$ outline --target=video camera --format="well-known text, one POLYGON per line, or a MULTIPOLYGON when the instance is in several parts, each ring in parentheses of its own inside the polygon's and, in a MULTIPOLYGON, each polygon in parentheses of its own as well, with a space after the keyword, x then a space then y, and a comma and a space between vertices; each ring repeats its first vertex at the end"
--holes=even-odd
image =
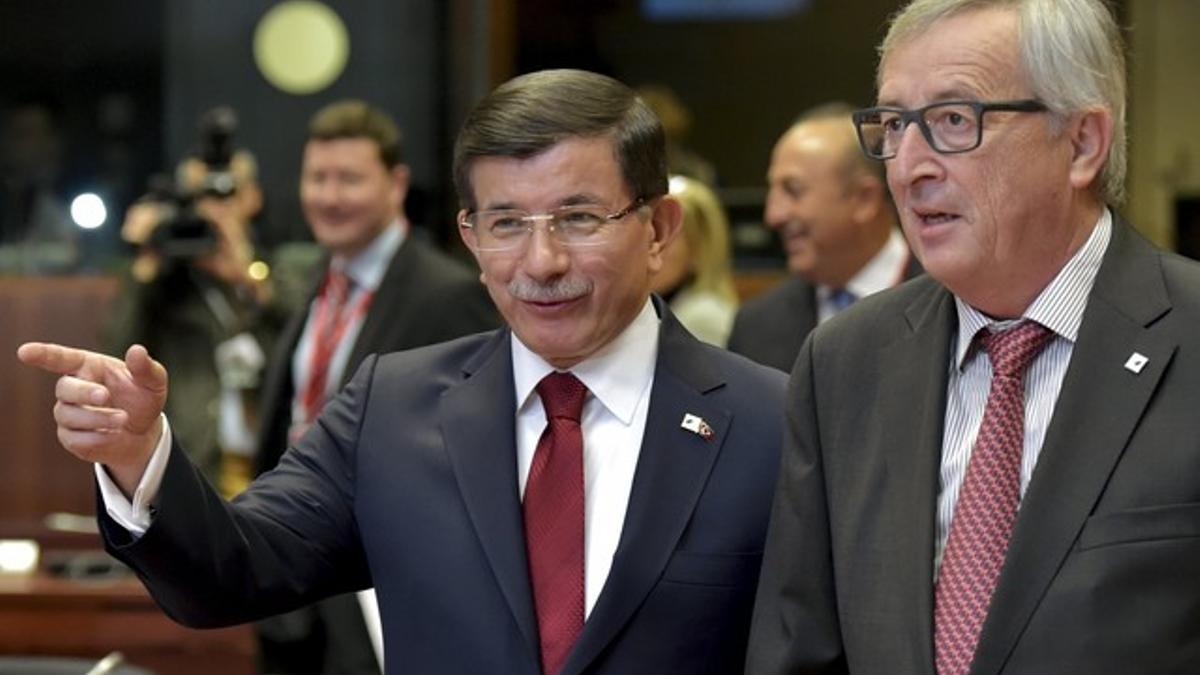
POLYGON ((215 227, 196 207, 196 201, 203 197, 229 198, 235 194, 238 188, 236 179, 230 170, 235 148, 233 141, 238 125, 236 113, 231 107, 223 106, 207 111, 199 122, 199 144, 191 156, 203 162, 206 170, 200 185, 185 185, 181 175, 173 179, 163 175, 151 178, 148 193, 139 201, 157 204, 163 215, 144 244, 167 259, 190 260, 212 251, 218 241, 215 227))

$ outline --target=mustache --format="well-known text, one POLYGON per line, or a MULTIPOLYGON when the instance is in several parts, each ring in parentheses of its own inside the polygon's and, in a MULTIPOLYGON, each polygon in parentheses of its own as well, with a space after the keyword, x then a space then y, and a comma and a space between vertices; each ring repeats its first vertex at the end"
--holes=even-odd
POLYGON ((526 278, 515 278, 507 284, 508 293, 519 300, 535 302, 558 302, 574 299, 590 293, 593 287, 592 282, 586 278, 572 277, 561 277, 548 282, 541 282, 526 278))

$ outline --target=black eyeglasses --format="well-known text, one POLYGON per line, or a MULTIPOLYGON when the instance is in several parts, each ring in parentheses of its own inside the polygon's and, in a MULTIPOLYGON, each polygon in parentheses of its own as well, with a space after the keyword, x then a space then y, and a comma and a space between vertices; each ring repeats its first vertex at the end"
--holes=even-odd
POLYGON ((871 158, 885 160, 895 157, 908 124, 915 123, 930 146, 939 153, 948 154, 967 152, 978 147, 982 139, 984 113, 992 111, 1019 112, 1044 112, 1049 109, 1043 102, 1033 99, 985 102, 966 100, 941 101, 913 110, 890 107, 874 107, 853 112, 852 117, 864 153, 871 158))

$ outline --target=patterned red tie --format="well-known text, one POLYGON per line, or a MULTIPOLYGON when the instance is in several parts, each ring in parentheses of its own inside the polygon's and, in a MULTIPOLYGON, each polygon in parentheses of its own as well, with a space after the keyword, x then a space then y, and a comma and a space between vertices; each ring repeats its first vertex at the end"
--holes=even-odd
POLYGON ((524 498, 524 519, 530 574, 538 622, 543 674, 554 675, 558 673, 582 629, 584 621, 584 499, 583 446, 580 419, 587 388, 573 374, 556 372, 546 376, 536 387, 547 416, 547 426, 538 443, 528 477, 524 498))
POLYGON ((1045 346, 1053 333, 1045 327, 1031 321, 1023 321, 1011 329, 996 333, 981 331, 977 338, 992 362, 993 376, 982 422, 958 499, 942 563, 935 596, 935 643, 938 675, 965 675, 969 670, 988 609, 1005 557, 1019 505, 1020 473, 1024 442, 1024 375, 1030 363, 1045 346))
POLYGON ((309 374, 302 398, 306 416, 305 424, 311 423, 324 404, 328 383, 329 367, 341 336, 349 320, 348 303, 351 292, 352 282, 344 272, 330 268, 315 310, 309 374))

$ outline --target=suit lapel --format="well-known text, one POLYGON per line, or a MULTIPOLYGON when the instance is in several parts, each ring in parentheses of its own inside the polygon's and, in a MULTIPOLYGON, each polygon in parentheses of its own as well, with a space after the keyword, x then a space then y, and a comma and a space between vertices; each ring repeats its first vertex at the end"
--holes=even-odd
POLYGON ((977 675, 999 672, 1078 536, 1159 383, 1178 345, 1152 329, 1152 324, 1171 310, 1158 252, 1118 219, 1114 219, 1113 238, 1089 299, 1077 341, 1040 457, 1020 510, 1007 557, 982 634, 973 671, 977 675), (1124 368, 1125 362, 1135 351, 1149 358, 1144 368, 1137 375, 1124 368))
POLYGON ((415 269, 418 243, 414 239, 416 233, 409 231, 405 239, 392 257, 371 302, 375 307, 388 307, 387 311, 368 311, 342 374, 342 386, 350 379, 366 356, 379 350, 387 331, 396 329, 396 317, 405 316, 404 307, 412 300, 414 289, 420 289, 419 280, 410 277, 415 269))
MULTIPOLYGON (((278 372, 283 378, 279 383, 285 387, 286 398, 284 405, 290 405, 294 389, 292 378, 292 359, 301 338, 313 304, 319 293, 328 269, 330 260, 329 255, 322 255, 318 263, 313 266, 313 279, 304 298, 302 311, 296 311, 290 316, 284 329, 277 341, 286 348, 273 350, 273 354, 279 359, 278 372)), ((268 387, 274 388, 269 382, 268 387)))
POLYGON ((663 317, 657 363, 643 441, 621 537, 607 581, 562 672, 566 675, 582 672, 616 636, 655 585, 674 552, 708 478, 731 423, 731 413, 711 403, 704 394, 725 384, 703 358, 703 349, 656 300, 656 307, 663 317), (713 435, 708 439, 679 427, 685 413, 700 416, 712 427, 713 435))
MULTIPOLYGON (((279 405, 286 406, 290 404, 294 389, 294 384, 292 380, 292 357, 298 344, 309 313, 307 309, 302 312, 297 312, 290 317, 278 340, 278 344, 284 347, 272 350, 272 360, 271 369, 264 386, 265 391, 276 392, 280 400, 279 405)), ((315 294, 315 290, 308 297, 305 305, 306 309, 310 305, 315 294)))
POLYGON ((469 516, 499 585, 535 661, 538 653, 537 627, 530 586, 516 471, 514 382, 508 330, 502 330, 464 367, 465 381, 444 393, 439 409, 439 418, 445 443, 469 516))
POLYGON ((815 286, 797 278, 791 310, 787 315, 777 317, 785 331, 780 342, 781 354, 780 362, 785 372, 790 372, 806 338, 818 324, 818 310, 815 286))
POLYGON ((259 473, 273 469, 288 445, 288 432, 292 415, 291 406, 296 386, 292 374, 292 361, 311 307, 328 264, 328 256, 323 256, 318 264, 314 264, 312 274, 315 278, 303 301, 302 310, 293 312, 287 321, 271 352, 269 364, 262 387, 261 418, 262 422, 258 434, 259 453, 255 460, 259 473))
POLYGON ((886 466, 888 481, 897 488, 890 492, 886 508, 892 519, 892 531, 910 533, 899 538, 895 556, 888 566, 890 578, 880 583, 898 596, 895 604, 906 633, 903 644, 910 645, 913 651, 906 655, 911 665, 894 664, 898 672, 933 672, 932 602, 933 596, 933 560, 939 473, 943 435, 948 368, 956 318, 952 296, 940 286, 932 286, 931 291, 909 307, 905 317, 910 331, 901 339, 887 346, 890 361, 897 372, 920 373, 915 389, 911 377, 888 377, 883 400, 894 404, 881 406, 879 424, 888 437, 886 466))

